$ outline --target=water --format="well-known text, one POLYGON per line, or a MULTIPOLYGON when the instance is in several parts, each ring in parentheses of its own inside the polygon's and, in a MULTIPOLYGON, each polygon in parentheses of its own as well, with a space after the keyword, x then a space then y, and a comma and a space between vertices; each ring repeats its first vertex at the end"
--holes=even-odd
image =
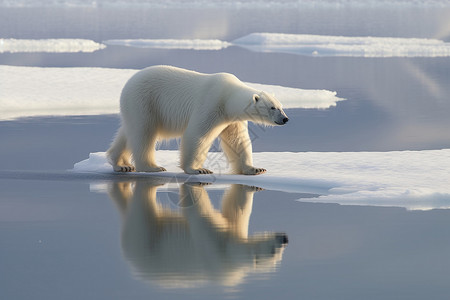
MULTIPOLYGON (((248 242, 242 231, 245 226, 222 223, 223 195, 231 186, 197 186, 209 194, 210 200, 203 198, 202 206, 179 207, 178 185, 156 187, 153 181, 129 183, 107 180, 100 186, 98 180, 58 176, 92 152, 106 150, 119 122, 118 115, 97 116, 32 118, 0 123, 0 258, 0 299, 145 299, 149 297, 171 299, 212 298, 271 299, 284 295, 289 298, 338 299, 446 299, 449 293, 450 245, 448 210, 408 211, 403 208, 352 206, 310 203, 317 195, 262 191, 254 192, 253 203, 247 198, 248 237, 260 232, 285 233, 290 241, 286 244, 276 240, 267 253, 249 257, 230 247, 248 242), (150 244, 168 247, 165 253, 154 252, 148 245, 149 232, 155 231, 149 197, 135 195, 127 202, 108 196, 104 187, 117 190, 121 183, 132 190, 150 186, 158 190, 157 197, 171 217, 161 223, 175 230, 177 234, 156 234, 159 240, 150 244), (127 208, 143 206, 132 223, 127 216, 127 208), (174 260, 167 263, 171 269, 155 266, 169 253, 174 260), (194 214, 201 207, 210 207, 205 212, 194 214), (186 225, 196 229, 198 234, 186 230, 186 225)), ((213 51, 150 49, 109 46, 103 50, 90 53, 59 54, 39 53, 0 54, 0 64, 45 67, 88 67, 141 68, 156 64, 171 64, 204 72, 232 72, 244 81, 313 89, 325 89, 335 91, 347 100, 328 110, 287 110, 291 122, 281 128, 251 127, 256 137, 253 142, 254 151, 375 151, 441 149, 450 147, 450 100, 450 60, 446 58, 388 58, 314 57, 276 53, 255 53, 236 47, 213 51)), ((229 41, 253 32, 271 32, 361 36, 378 36, 436 38, 450 42, 450 7, 443 5, 375 5, 356 1, 357 5, 331 4, 265 7, 256 8, 231 5, 223 9, 216 7, 130 7, 102 5, 84 6, 48 5, 44 7, 0 7, 0 38, 87 38, 99 42, 110 39, 149 38, 197 38, 229 41)), ((174 149, 175 143, 161 146, 174 149)))
POLYGON ((281 293, 289 298, 340 299, 421 299, 431 296, 435 299, 446 299, 448 292, 450 237, 446 228, 449 218, 449 210, 418 211, 414 212, 399 208, 344 206, 298 202, 293 200, 317 195, 261 191, 245 186, 157 185, 164 181, 107 182, 109 196, 103 192, 90 192, 89 182, 75 179, 51 180, 9 180, 2 178, 1 183, 0 235, 2 242, 1 279, 1 295, 3 299, 124 299, 145 299, 151 296, 157 299, 200 299, 207 298, 272 299, 281 293), (193 197, 180 196, 178 189, 192 192, 193 197), (224 191, 235 195, 228 199, 224 191))

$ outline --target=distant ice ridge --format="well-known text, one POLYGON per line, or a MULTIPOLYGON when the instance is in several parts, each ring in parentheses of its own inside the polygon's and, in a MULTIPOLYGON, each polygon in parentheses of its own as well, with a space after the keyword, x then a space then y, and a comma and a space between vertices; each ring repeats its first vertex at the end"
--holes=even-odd
POLYGON ((397 6, 449 6, 448 0, 417 0, 413 1, 409 0, 285 0, 281 1, 273 0, 252 0, 248 1, 242 0, 194 0, 190 1, 176 0, 168 0, 164 1, 156 0, 60 0, 0 0, 0 7, 47 7, 51 6, 62 7, 142 7, 175 8, 253 8, 257 7, 270 8, 278 7, 283 8, 312 7, 330 7, 332 8, 344 6, 364 6, 374 7, 397 6))
POLYGON ((125 40, 114 40, 104 41, 103 43, 109 45, 118 45, 145 48, 176 49, 218 50, 232 46, 236 46, 257 52, 270 52, 287 53, 312 56, 340 56, 363 57, 446 57, 450 56, 450 44, 437 39, 409 38, 377 37, 353 37, 298 34, 268 33, 253 33, 229 42, 225 42, 218 40, 207 40, 147 39, 125 40))
POLYGON ((215 39, 210 40, 204 39, 131 39, 125 40, 109 40, 104 42, 105 44, 110 45, 117 45, 134 47, 141 48, 152 48, 175 49, 205 50, 220 50, 228 47, 230 43, 215 39))
MULTIPOLYGON (((10 120, 23 117, 42 116, 89 115, 114 114, 119 112, 119 101, 121 90, 128 79, 139 70, 102 68, 51 68, 29 67, 0 66, 0 120, 10 120)), ((325 90, 308 90, 278 86, 248 83, 253 87, 270 93, 274 93, 283 104, 285 108, 296 108, 325 109, 336 105, 338 101, 345 100, 336 96, 336 92, 325 90)))
POLYGON ((105 48, 106 46, 102 44, 97 43, 91 40, 79 39, 41 39, 37 40, 29 39, 0 39, 0 53, 4 53, 8 52, 12 53, 29 52, 41 52, 62 53, 85 52, 93 52, 105 48))
POLYGON ((450 56, 450 44, 436 39, 379 37, 356 37, 298 34, 270 33, 253 33, 229 42, 216 39, 122 39, 108 40, 98 43, 90 40, 78 39, 46 39, 38 40, 16 39, 0 39, 0 53, 39 52, 69 53, 74 52, 92 52, 103 49, 108 45, 144 48, 199 50, 220 50, 231 46, 235 46, 258 52, 265 52, 286 53, 311 56, 340 56, 363 57, 446 57, 450 56))
MULTIPOLYGON (((450 149, 443 150, 375 152, 257 152, 253 154, 255 165, 267 168, 268 172, 260 176, 226 175, 229 171, 227 161, 221 152, 210 152, 204 166, 216 172, 211 175, 188 176, 178 167, 179 155, 178 151, 157 151, 156 157, 168 171, 159 173, 134 173, 130 175, 175 177, 184 180, 224 183, 238 183, 261 187, 267 189, 294 192, 305 192, 321 194, 319 198, 306 198, 299 201, 331 203, 347 205, 390 206, 402 207, 412 210, 422 210, 443 208, 450 209, 450 149)), ((72 171, 79 173, 92 172, 106 174, 113 173, 112 167, 108 163, 103 152, 89 154, 89 158, 75 164, 72 171)))
POLYGON ((433 39, 405 38, 379 37, 354 37, 334 36, 295 34, 263 33, 253 33, 233 41, 232 43, 250 50, 260 52, 277 52, 319 56, 346 56, 369 57, 443 57, 450 56, 450 44, 439 40, 433 39))

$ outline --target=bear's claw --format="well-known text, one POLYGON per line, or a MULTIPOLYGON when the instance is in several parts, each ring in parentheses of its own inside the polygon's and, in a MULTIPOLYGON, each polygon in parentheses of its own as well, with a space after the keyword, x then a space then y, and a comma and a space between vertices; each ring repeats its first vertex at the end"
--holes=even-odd
POLYGON ((260 187, 254 186, 248 186, 248 190, 251 191, 255 192, 262 191, 265 189, 260 187))
POLYGON ((133 172, 135 171, 135 167, 133 166, 114 166, 114 171, 117 172, 133 172))
POLYGON ((154 167, 149 167, 138 169, 138 172, 160 172, 167 171, 164 167, 156 166, 154 167))
POLYGON ((159 172, 168 171, 163 167, 157 167, 151 170, 153 171, 150 172, 159 172))
POLYGON ((204 168, 201 168, 197 169, 185 169, 185 173, 190 174, 212 174, 213 172, 208 169, 204 168))
POLYGON ((212 174, 213 172, 205 168, 201 168, 196 170, 198 173, 199 174, 212 174))
POLYGON ((255 175, 257 175, 265 173, 267 170, 263 168, 256 168, 255 171, 255 175))
POLYGON ((267 170, 263 168, 253 168, 249 169, 243 172, 244 175, 259 175, 265 173, 267 170))

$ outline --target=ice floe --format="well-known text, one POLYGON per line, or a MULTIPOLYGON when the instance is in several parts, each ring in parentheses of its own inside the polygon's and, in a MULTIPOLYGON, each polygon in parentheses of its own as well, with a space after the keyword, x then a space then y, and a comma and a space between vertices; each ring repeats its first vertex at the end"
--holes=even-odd
POLYGON ((450 43, 435 39, 388 37, 375 37, 371 36, 365 37, 336 36, 301 34, 268 33, 252 33, 229 42, 216 39, 122 39, 106 40, 101 43, 82 39, 44 39, 40 40, 14 39, 0 39, 0 53, 46 52, 53 53, 92 52, 103 49, 108 45, 141 48, 196 50, 220 50, 232 46, 244 48, 256 52, 264 52, 285 53, 312 56, 337 56, 360 57, 446 57, 450 56, 450 43))
MULTIPOLYGON (((0 120, 10 120, 22 117, 44 116, 87 115, 114 114, 119 112, 119 101, 121 90, 127 80, 139 70, 125 69, 99 68, 52 68, 30 67, 0 66, 0 120)), ((336 96, 336 92, 325 90, 308 90, 271 85, 249 84, 256 88, 276 95, 286 108, 308 108, 325 109, 336 105, 337 101, 345 100, 336 96)))
POLYGON ((108 40, 103 42, 107 45, 116 45, 133 47, 142 48, 152 48, 175 49, 204 50, 220 50, 229 46, 230 43, 223 41, 215 39, 207 40, 209 39, 128 39, 122 40, 118 40, 108 40))
POLYGON ((443 57, 450 56, 450 43, 446 43, 440 40, 432 39, 410 38, 378 37, 357 37, 316 35, 298 34, 263 33, 253 33, 237 39, 232 42, 233 45, 241 46, 253 51, 264 52, 277 52, 319 56, 343 56, 366 57, 443 57))
MULTIPOLYGON (((260 176, 226 175, 229 171, 227 161, 221 152, 210 152, 204 166, 216 172, 211 175, 204 175, 192 176, 185 174, 178 167, 179 155, 178 151, 157 150, 156 157, 168 171, 159 173, 131 173, 131 176, 156 176, 175 177, 180 181, 188 180, 221 183, 240 183, 279 191, 318 193, 320 197, 300 199, 302 201, 329 203, 335 203, 347 205, 392 206, 406 208, 412 210, 422 210, 442 208, 450 208, 450 149, 443 150, 375 152, 257 152, 253 154, 255 166, 267 168, 268 172, 260 176)), ((105 173, 113 175, 112 167, 108 163, 103 152, 89 154, 89 158, 75 164, 72 172, 81 173, 105 173)))
POLYGON ((90 40, 82 39, 0 39, 0 53, 13 53, 36 52, 59 53, 89 52, 92 52, 103 49, 107 46, 90 40))
POLYGON ((107 40, 102 43, 109 45, 116 45, 146 48, 174 49, 218 50, 232 46, 242 47, 251 51, 260 52, 288 53, 293 54, 311 56, 337 56, 360 57, 446 57, 450 56, 450 44, 436 39, 412 38, 384 37, 355 37, 300 34, 268 33, 253 33, 229 42, 217 40, 205 40, 147 39, 125 40, 107 40))

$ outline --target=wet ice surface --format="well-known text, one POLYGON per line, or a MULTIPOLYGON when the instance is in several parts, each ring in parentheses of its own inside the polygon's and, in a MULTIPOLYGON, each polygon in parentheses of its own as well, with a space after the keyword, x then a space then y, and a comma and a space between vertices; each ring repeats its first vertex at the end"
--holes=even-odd
MULTIPOLYGON (((17 104, 18 99, 26 101, 15 120, 0 123, 0 299, 181 299, 209 299, 213 298, 270 299, 278 297, 316 299, 447 299, 449 291, 450 250, 449 219, 448 202, 445 167, 450 146, 449 58, 415 57, 370 58, 312 55, 299 55, 275 52, 252 52, 238 46, 220 46, 253 33, 296 34, 288 37, 298 45, 298 35, 337 37, 348 37, 355 47, 356 37, 398 37, 410 42, 417 38, 449 42, 448 17, 449 9, 446 1, 348 1, 284 2, 254 1, 258 7, 234 1, 213 1, 206 9, 203 0, 179 8, 177 2, 168 1, 158 6, 153 2, 106 1, 43 1, 0 1, 0 39, 81 39, 98 43, 110 40, 170 39, 171 47, 140 48, 111 45, 93 52, 53 53, 57 44, 41 41, 50 52, 25 52, 27 44, 15 45, 17 52, 2 52, 0 56, 4 79, 18 79, 34 66, 42 84, 28 85, 29 99, 26 90, 5 93, 5 81, 0 81, 0 106, 17 104), (291 120, 285 127, 267 128, 250 125, 255 156, 274 158, 269 169, 280 173, 275 161, 293 160, 289 167, 294 176, 264 182, 266 190, 225 182, 209 185, 182 185, 183 180, 166 184, 168 178, 156 179, 149 176, 116 176, 109 174, 77 174, 66 171, 93 153, 105 151, 119 124, 115 103, 108 103, 108 98, 118 99, 119 85, 129 72, 155 64, 169 64, 209 73, 226 71, 235 74, 243 81, 299 89, 337 91, 336 97, 346 98, 327 109, 293 107, 286 110, 291 120), (79 117, 63 111, 59 117, 19 118, 36 103, 48 114, 49 98, 63 102, 72 99, 79 117), (201 50, 190 50, 194 40, 219 41, 215 50, 203 42, 201 50), (288 186, 301 175, 303 186, 295 185, 295 193, 286 193, 288 186), (100 108, 91 117, 85 110, 86 104, 99 104, 100 108), (69 74, 79 88, 71 87, 63 78, 69 74), (311 190, 311 183, 322 183, 321 189, 311 190), (45 76, 60 82, 45 85, 45 76), (52 69, 47 67, 66 68, 59 73, 52 69), (271 22, 260 22, 262 14, 271 22), (85 103, 87 94, 96 95, 85 103)), ((176 149, 177 141, 160 145, 160 149, 176 149)), ((176 151, 172 153, 170 164, 175 166, 176 151)), ((257 187, 258 179, 248 185, 257 187)), ((89 49, 89 42, 80 49, 89 49)))

